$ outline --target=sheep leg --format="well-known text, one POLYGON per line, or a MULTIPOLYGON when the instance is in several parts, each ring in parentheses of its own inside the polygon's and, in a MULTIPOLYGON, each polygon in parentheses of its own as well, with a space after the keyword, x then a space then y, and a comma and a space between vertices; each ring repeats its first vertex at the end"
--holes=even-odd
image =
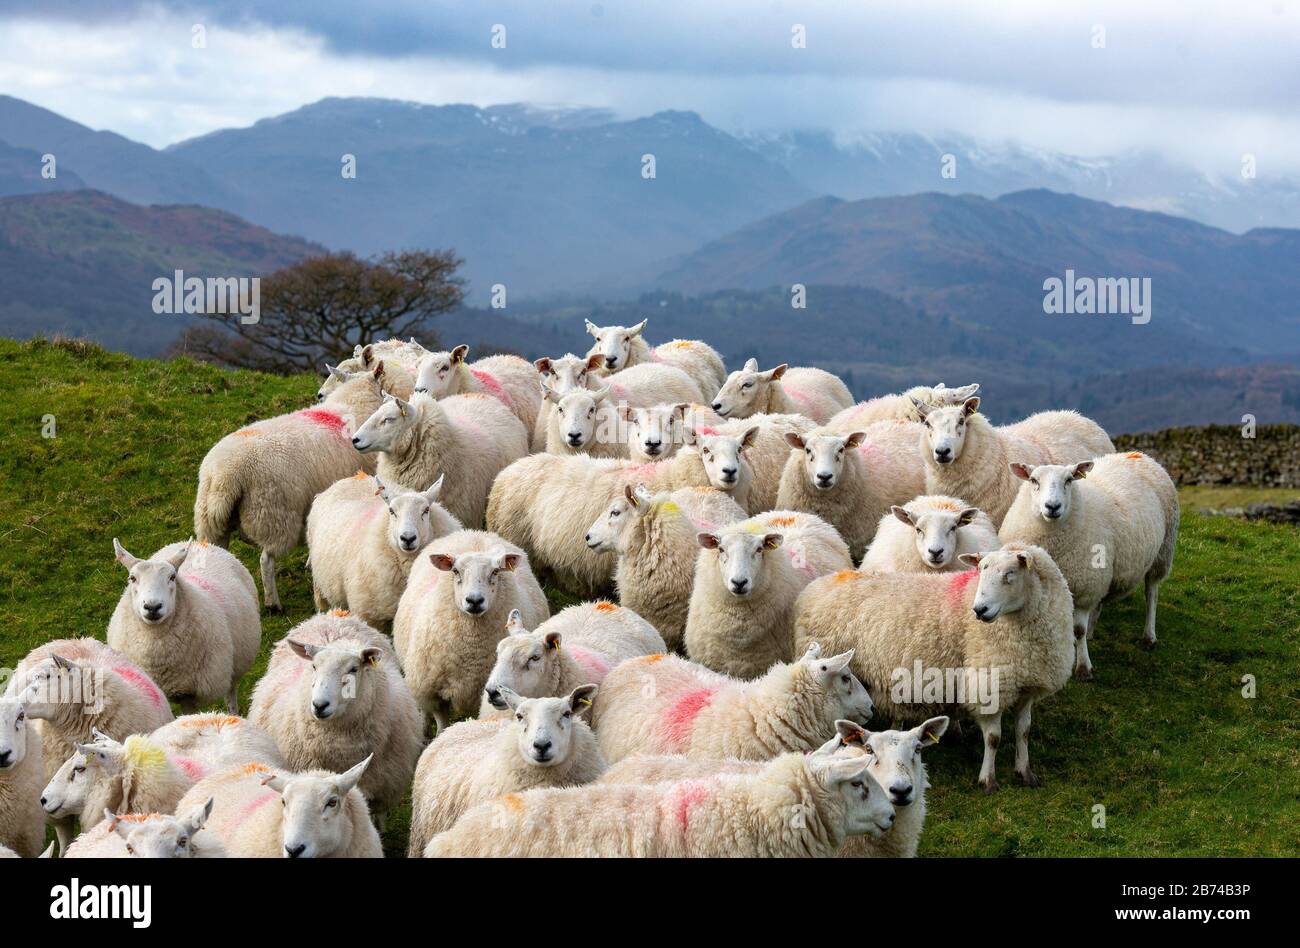
POLYGON ((987 793, 994 793, 998 788, 995 771, 995 760, 1001 732, 1001 712, 987 715, 977 715, 976 720, 983 736, 984 752, 978 783, 987 793))
POLYGON ((326 611, 328 607, 328 603, 321 593, 317 586, 313 583, 312 591, 315 608, 318 612, 322 612, 326 611))
POLYGON ((238 681, 232 684, 231 689, 227 697, 227 704, 228 712, 232 715, 239 715, 238 681))
POLYGON ((1088 624, 1087 636, 1090 640, 1094 634, 1101 610, 1101 603, 1099 602, 1093 609, 1089 617, 1088 624))
POLYGON ((435 726, 435 736, 443 732, 450 725, 450 704, 444 701, 436 701, 433 706, 431 713, 435 726))
POLYGON ((1073 627, 1076 649, 1074 677, 1079 680, 1087 680, 1091 679, 1093 671, 1089 656, 1087 642, 1090 614, 1089 610, 1083 610, 1075 608, 1073 616, 1073 627))
POLYGON ((60 819, 62 820, 52 821, 58 845, 58 857, 63 858, 70 843, 75 835, 72 830, 72 819, 60 819))
POLYGON ((1026 786, 1033 787, 1039 786, 1039 781, 1029 765, 1028 733, 1030 729, 1033 698, 1023 700, 1015 709, 1015 736, 1016 740, 1015 757, 1015 769, 1018 776, 1026 786))
POLYGON ((261 575, 264 592, 264 600, 266 608, 271 611, 282 611, 276 586, 275 571, 275 559, 263 548, 260 557, 260 563, 261 575))
POLYGON ((1150 650, 1156 648, 1156 633, 1155 626, 1159 586, 1163 578, 1158 579, 1149 573, 1146 578, 1145 583, 1146 604, 1147 608, 1144 635, 1139 644, 1143 649, 1150 650))

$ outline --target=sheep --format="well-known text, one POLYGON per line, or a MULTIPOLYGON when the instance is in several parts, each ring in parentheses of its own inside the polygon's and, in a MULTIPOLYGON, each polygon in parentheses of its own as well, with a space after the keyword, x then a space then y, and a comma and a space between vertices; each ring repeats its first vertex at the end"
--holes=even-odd
POLYGON ((1015 770, 1028 786, 1039 784, 1029 764, 1028 737, 1033 703, 1054 694, 1069 680, 1074 658, 1071 595, 1060 570, 1043 548, 1009 543, 998 550, 963 555, 963 562, 979 569, 950 574, 840 572, 815 581, 805 589, 796 605, 795 646, 816 638, 831 648, 855 648, 854 670, 865 683, 886 719, 907 721, 959 711, 976 719, 986 746, 978 783, 988 792, 996 791, 995 764, 1003 708, 1014 711, 1016 739, 1015 770))
POLYGON ((102 819, 76 839, 66 854, 68 858, 222 858, 228 855, 215 835, 204 829, 212 810, 214 800, 210 799, 194 807, 181 816, 155 813, 147 814, 105 812, 102 819))
POLYGON ((430 484, 448 474, 441 495, 441 504, 462 524, 473 529, 482 524, 489 490, 495 477, 506 466, 528 453, 528 437, 519 419, 492 396, 473 393, 447 397, 439 401, 426 394, 414 394, 410 402, 389 395, 352 437, 353 446, 363 454, 380 453, 377 473, 384 482, 408 485, 430 484))
POLYGON ((808 751, 819 746, 841 717, 863 723, 871 717, 873 704, 861 682, 848 669, 853 650, 825 658, 814 642, 796 662, 775 665, 757 681, 739 681, 672 655, 657 655, 625 661, 607 674, 593 707, 593 725, 605 756, 611 763, 635 752, 764 759, 789 751, 808 751))
POLYGON ((959 405, 936 408, 921 404, 916 405, 923 418, 920 448, 926 469, 926 493, 961 497, 985 512, 998 527, 1015 498, 1019 483, 1009 468, 1011 461, 1028 464, 1065 463, 1115 452, 1110 439, 1096 423, 1072 411, 1040 412, 1010 426, 993 427, 978 411, 981 399, 972 396, 959 405))
POLYGON ((393 643, 405 676, 418 705, 433 716, 439 730, 446 727, 451 717, 475 713, 494 660, 496 642, 504 636, 507 615, 519 608, 525 626, 538 626, 550 616, 547 602, 523 551, 492 532, 464 531, 439 539, 420 556, 413 568, 393 622, 393 643))
POLYGON ((813 578, 853 567, 848 548, 833 527, 814 515, 787 511, 776 511, 723 527, 713 532, 700 532, 697 538, 702 551, 697 557, 684 640, 686 651, 692 660, 716 672, 743 679, 757 678, 775 663, 792 661, 792 612, 799 593, 813 578))
MULTIPOLYGON (((558 358, 543 357, 533 361, 542 385, 561 397, 576 389, 599 390, 604 384, 604 379, 598 372, 599 366, 603 364, 603 358, 598 355, 580 357, 570 353, 558 358)), ((534 453, 544 451, 552 408, 552 404, 544 399, 539 408, 536 422, 532 430, 531 449, 534 453)))
POLYGON ((862 572, 954 572, 968 568, 958 559, 962 554, 997 548, 1000 544, 997 531, 988 516, 977 508, 968 506, 961 499, 940 495, 919 496, 901 506, 894 506, 881 517, 873 539, 860 566, 862 572))
POLYGON ((684 635, 699 548, 697 534, 702 530, 712 531, 746 518, 746 511, 726 492, 710 487, 691 487, 653 493, 642 484, 625 484, 623 491, 589 527, 584 539, 589 549, 598 554, 613 553, 618 557, 614 581, 621 604, 647 619, 658 631, 669 649, 679 649, 684 635))
POLYGON ((949 389, 941 382, 933 386, 915 386, 901 393, 885 395, 857 403, 835 414, 824 426, 829 431, 842 434, 846 434, 882 421, 899 420, 918 422, 922 420, 916 402, 933 406, 955 405, 978 393, 980 385, 976 383, 949 389))
POLYGON ((643 483, 653 492, 696 486, 712 486, 728 492, 742 508, 746 508, 754 473, 744 454, 758 430, 740 437, 697 434, 688 427, 682 432, 687 446, 667 460, 643 464, 585 457, 541 454, 524 458, 502 471, 491 489, 487 514, 488 528, 529 551, 536 565, 549 569, 557 583, 577 595, 590 597, 603 593, 610 583, 617 563, 611 552, 592 555, 585 542, 585 530, 628 486, 643 483))
POLYGON ((205 828, 217 837, 231 858, 382 858, 382 845, 358 785, 372 759, 368 757, 342 774, 316 770, 300 773, 282 772, 256 763, 208 777, 194 785, 177 807, 176 813, 188 812, 211 798, 215 803, 205 828))
POLYGON ((0 699, 0 846, 7 846, 22 856, 35 857, 41 852, 45 834, 45 815, 39 800, 44 774, 41 739, 29 719, 27 702, 23 697, 7 696, 0 699))
POLYGON ((248 718, 272 736, 290 770, 340 770, 361 757, 374 754, 378 759, 366 771, 359 786, 381 831, 386 814, 400 802, 410 783, 423 741, 423 716, 397 666, 396 656, 387 638, 359 619, 343 613, 318 614, 291 629, 273 648, 266 671, 254 689, 248 718))
POLYGON ((428 352, 413 338, 407 342, 391 339, 354 347, 353 355, 333 366, 326 363, 326 376, 317 393, 317 400, 322 401, 353 375, 373 371, 382 360, 389 366, 384 388, 400 396, 409 398, 415 384, 419 362, 428 352))
POLYGON ((480 717, 507 710, 506 689, 523 698, 557 697, 569 693, 582 684, 599 684, 611 668, 629 658, 665 652, 665 641, 650 623, 633 611, 605 600, 570 606, 529 632, 518 609, 512 611, 506 624, 507 635, 496 643, 496 660, 485 685, 480 717))
MULTIPOLYGON (((950 719, 940 716, 927 720, 913 729, 872 732, 850 721, 837 720, 836 753, 846 756, 866 756, 870 761, 868 772, 885 792, 897 815, 893 824, 878 837, 858 836, 847 840, 838 855, 844 857, 893 858, 913 858, 916 854, 926 815, 925 791, 930 787, 921 751, 936 744, 947 728, 950 719)), ((703 779, 726 773, 757 773, 765 766, 765 762, 732 758, 722 760, 681 755, 651 755, 635 754, 612 765, 596 780, 597 784, 627 784, 640 785, 703 779)))
POLYGON ((682 428, 688 426, 695 429, 722 424, 722 419, 705 406, 694 403, 676 403, 661 402, 644 407, 627 406, 619 410, 625 436, 625 457, 637 462, 652 462, 669 458, 680 448, 683 442, 682 428))
POLYGON ((524 698, 503 686, 500 693, 512 716, 503 720, 460 722, 438 736, 421 755, 413 787, 408 857, 420 857, 431 837, 450 828, 464 812, 477 804, 506 794, 542 787, 567 787, 588 784, 602 773, 607 765, 583 713, 588 710, 599 686, 586 683, 559 697, 524 698))
POLYGON ((726 370, 722 359, 715 349, 700 340, 674 340, 651 349, 641 334, 649 320, 643 320, 634 327, 615 326, 597 327, 588 319, 585 330, 596 339, 587 356, 600 358, 599 367, 607 372, 618 374, 644 363, 656 363, 669 365, 681 369, 691 378, 705 396, 717 391, 726 379, 726 370))
POLYGON ((1076 645, 1075 678, 1088 679, 1093 674, 1087 644, 1103 603, 1125 597, 1145 580, 1146 616, 1142 648, 1156 647, 1155 621, 1159 586, 1172 570, 1179 523, 1179 504, 1176 486, 1162 466, 1144 453, 1112 454, 1069 465, 1032 465, 1014 462, 1009 467, 1023 483, 998 533, 1002 542, 1015 541, 1035 544, 1047 550, 1065 576, 1073 597, 1073 625, 1076 645))
POLYGON ((840 379, 829 372, 816 368, 790 368, 783 363, 770 370, 760 372, 756 359, 749 359, 742 370, 731 373, 717 392, 711 404, 712 409, 725 418, 744 418, 757 413, 786 414, 802 414, 818 424, 825 424, 833 415, 853 404, 852 394, 840 379))
MULTIPOLYGON (((5 694, 24 697, 27 703, 27 715, 40 735, 44 765, 43 780, 48 781, 75 750, 75 744, 91 741, 96 730, 120 741, 133 733, 149 733, 173 720, 173 713, 162 691, 143 670, 128 657, 93 638, 53 640, 33 650, 18 665, 5 694)), ((72 838, 71 820, 55 818, 53 822, 61 854, 72 838)))
POLYGON ((815 754, 785 753, 751 774, 723 774, 703 779, 642 786, 597 784, 575 788, 538 789, 504 796, 472 808, 448 830, 432 838, 424 856, 707 857, 785 857, 834 855, 846 839, 865 834, 879 837, 894 822, 894 808, 869 771, 867 756, 849 757, 820 752, 815 754))
POLYGON ((416 373, 414 392, 425 392, 437 400, 457 394, 480 393, 494 397, 515 414, 529 434, 535 429, 541 402, 542 392, 536 366, 519 356, 504 354, 489 356, 470 364, 465 361, 469 351, 468 345, 460 345, 447 352, 426 353, 420 360, 416 373))
POLYGON ((218 771, 253 762, 263 763, 273 767, 284 767, 285 762, 273 737, 264 729, 242 717, 217 713, 201 713, 181 717, 153 731, 148 738, 159 746, 195 781, 218 771))
POLYGON ((99 822, 105 812, 144 814, 173 811, 179 801, 196 781, 193 773, 178 765, 162 746, 146 735, 130 735, 121 743, 97 731, 93 742, 77 745, 75 753, 65 762, 42 794, 41 801, 47 813, 64 817, 79 815, 83 832, 99 822))
POLYGON ((619 373, 596 389, 575 387, 561 394, 548 386, 543 387, 544 397, 552 405, 546 430, 545 449, 548 453, 562 454, 579 452, 608 457, 627 457, 627 435, 624 429, 629 409, 654 405, 666 401, 690 404, 704 397, 695 384, 682 370, 663 365, 645 364, 619 373))
POLYGON ((807 434, 786 434, 787 454, 780 480, 776 503, 780 508, 814 513, 841 531, 855 561, 861 559, 874 536, 881 518, 893 505, 904 504, 925 491, 925 469, 918 446, 921 425, 908 422, 883 422, 844 435, 822 428, 807 434))
POLYGON ((251 667, 260 649, 261 630, 256 588, 250 573, 231 552, 204 542, 176 542, 163 547, 146 560, 133 556, 114 538, 115 559, 129 572, 128 580, 107 628, 108 645, 131 658, 149 673, 169 698, 174 698, 189 712, 224 698, 229 712, 238 713, 238 683, 251 667))
POLYGON ((275 562, 299 545, 311 501, 321 491, 360 468, 373 472, 374 461, 361 455, 351 443, 352 431, 381 404, 380 385, 391 381, 380 361, 372 373, 352 374, 317 407, 258 421, 227 435, 209 450, 200 467, 194 517, 196 538, 225 548, 232 533, 238 532, 252 545, 260 547, 260 568, 265 606, 274 611, 281 609, 275 579, 275 562))
POLYGON ((425 490, 410 490, 398 484, 386 484, 360 470, 353 477, 342 479, 317 496, 308 515, 306 532, 314 601, 318 612, 333 607, 348 610, 369 625, 382 629, 390 625, 416 555, 432 540, 463 529, 462 524, 437 502, 442 492, 443 476, 425 490))
POLYGON ((758 428, 746 446, 745 457, 753 471, 747 507, 750 513, 755 514, 775 509, 780 506, 778 499, 781 479, 790 454, 789 438, 794 435, 804 435, 815 429, 815 423, 802 415, 788 414, 756 414, 749 417, 696 428, 700 434, 718 434, 742 437, 750 428, 758 428))

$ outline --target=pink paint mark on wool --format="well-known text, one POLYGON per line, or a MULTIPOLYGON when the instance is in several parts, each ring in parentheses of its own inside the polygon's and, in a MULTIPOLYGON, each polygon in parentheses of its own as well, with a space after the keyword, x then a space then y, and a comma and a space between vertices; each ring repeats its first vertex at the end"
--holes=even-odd
POLYGON ((883 458, 882 449, 877 445, 871 442, 864 442, 856 448, 864 461, 875 461, 883 458))
POLYGON ((268 791, 255 798, 242 808, 239 815, 239 821, 244 821, 251 817, 258 810, 266 804, 277 798, 280 795, 274 791, 268 791))
POLYGON ((692 732, 694 723, 700 712, 711 704, 716 690, 708 688, 702 688, 686 693, 670 706, 662 722, 662 735, 674 751, 684 745, 692 732))
POLYGON ((565 644, 563 648, 581 667, 587 677, 587 681, 591 683, 600 683, 609 671, 609 665, 599 656, 583 648, 565 644))
POLYGON ((954 574, 948 583, 946 593, 949 604, 955 606, 960 606, 964 604, 965 591, 972 581, 976 580, 978 576, 978 569, 971 569, 954 574))
POLYGON ((616 399, 625 399, 627 395, 627 391, 626 387, 618 383, 612 382, 610 384, 611 394, 613 394, 616 399))
POLYGON ((128 666, 111 667, 111 670, 130 683, 146 696, 157 709, 165 706, 165 699, 161 692, 153 682, 142 672, 128 666))
POLYGON ((385 505, 383 502, 368 502, 361 512, 357 522, 357 526, 365 526, 371 522, 385 505))
POLYGON ((513 409, 513 403, 509 394, 496 378, 486 371, 478 369, 470 369, 471 374, 484 388, 487 392, 500 401, 508 408, 513 409))
POLYGON ((708 781, 702 779, 685 781, 676 785, 673 791, 675 796, 674 809, 678 826, 683 833, 688 829, 691 811, 708 800, 713 794, 713 790, 708 781))
POLYGON ((625 468, 622 470, 621 477, 624 482, 632 482, 643 479, 653 478, 659 470, 661 465, 669 462, 661 461, 659 462, 650 462, 643 464, 625 468))
POLYGON ((719 434, 718 429, 708 426, 699 426, 695 428, 697 435, 706 436, 715 436, 719 434))
POLYGON ((182 770, 183 770, 189 779, 196 782, 202 779, 206 775, 206 771, 200 763, 192 758, 180 757, 174 757, 173 762, 182 770))
POLYGON ((183 579, 197 587, 214 598, 220 600, 224 598, 221 589, 215 584, 203 576, 195 574, 184 574, 183 579))
POLYGON ((783 384, 786 395, 805 406, 811 406, 814 400, 807 394, 800 390, 792 388, 783 384))
POLYGON ((346 423, 342 417, 333 412, 321 409, 307 409, 295 413, 300 417, 313 424, 330 430, 337 434, 345 433, 346 423))
POLYGON ((694 527, 699 531, 712 533, 718 531, 718 524, 708 520, 702 519, 692 519, 691 521, 694 527))

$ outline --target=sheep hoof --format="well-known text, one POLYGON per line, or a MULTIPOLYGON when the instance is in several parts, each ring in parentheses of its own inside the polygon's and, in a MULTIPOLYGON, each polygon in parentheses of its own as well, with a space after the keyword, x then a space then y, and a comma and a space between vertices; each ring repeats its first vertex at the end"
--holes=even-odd
POLYGON ((284 611, 283 607, 279 603, 275 604, 267 604, 265 607, 266 612, 270 614, 282 615, 284 611))
POLYGON ((990 777, 987 781, 983 780, 979 780, 979 784, 986 794, 992 794, 998 791, 999 787, 995 777, 990 777))
POLYGON ((1077 667, 1074 672, 1074 678, 1079 681, 1091 681, 1093 678, 1093 670, 1090 665, 1086 667, 1077 667))
POLYGON ((1139 642, 1139 647, 1146 651, 1153 651, 1156 647, 1156 640, 1143 638, 1139 642))
POLYGON ((1028 787, 1040 787, 1040 782, 1033 770, 1027 767, 1023 772, 1017 772, 1018 776, 1024 785, 1028 787))

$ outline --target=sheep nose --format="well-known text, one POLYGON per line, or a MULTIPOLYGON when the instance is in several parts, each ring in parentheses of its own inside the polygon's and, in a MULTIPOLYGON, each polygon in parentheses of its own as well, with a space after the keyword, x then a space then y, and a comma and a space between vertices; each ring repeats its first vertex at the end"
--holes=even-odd
POLYGON ((1059 502, 1045 502, 1044 507, 1047 513, 1051 514, 1055 514, 1060 511, 1062 504, 1059 502))
POLYGON ((417 387, 413 389, 413 393, 427 393, 428 389, 424 387, 417 387))
POLYGON ((417 541, 418 537, 415 533, 403 533, 400 537, 401 542, 408 548, 413 547, 417 541))
POLYGON ((143 606, 144 610, 149 616, 154 617, 161 613, 163 607, 161 602, 153 601, 145 602, 143 606))
POLYGON ((285 851, 289 858, 299 858, 306 849, 306 844, 299 844, 295 846, 290 846, 286 843, 285 847, 285 851))
POLYGON ((541 741, 534 741, 533 746, 537 753, 543 755, 549 752, 549 751, 552 746, 552 742, 548 740, 541 741))
POLYGON ((12 755, 12 752, 8 751, 0 752, 0 768, 9 766, 12 755))
POLYGON ((895 798, 893 802, 897 803, 901 800, 906 800, 910 795, 912 791, 912 785, 909 783, 897 783, 891 785, 889 789, 891 796, 895 798))
POLYGON ((988 612, 988 606, 984 604, 978 604, 973 607, 973 610, 977 617, 982 617, 988 612))
POLYGON ((662 439, 646 439, 644 442, 646 448, 651 449, 658 449, 662 444, 662 439))
POLYGON ((816 476, 819 484, 828 484, 832 479, 833 475, 828 473, 818 473, 816 476))
POLYGON ((467 608, 472 612, 477 612, 482 611, 485 600, 484 596, 477 594, 471 594, 464 597, 464 601, 467 608))
POLYGON ((485 690, 488 701, 493 707, 500 708, 504 707, 505 702, 501 700, 499 689, 488 687, 485 690))
POLYGON ((891 825, 895 822, 896 814, 892 812, 887 815, 885 822, 889 825, 893 826, 891 825))
POLYGON ((721 401, 714 401, 711 406, 712 410, 720 413, 723 407, 721 401))
POLYGON ((937 562, 941 560, 944 552, 942 549, 929 548, 927 552, 933 561, 937 562))
POLYGON ((951 447, 938 447, 934 449, 934 453, 937 459, 944 460, 951 456, 951 447))
POLYGON ((43 795, 40 799, 40 803, 43 808, 47 806, 48 802, 47 797, 43 795))
POLYGON ((576 445, 580 444, 583 436, 579 433, 572 432, 568 434, 568 440, 571 444, 576 445))
POLYGON ((617 356, 605 356, 605 365, 607 369, 613 369, 616 365, 618 360, 617 356))
POLYGON ((737 593, 741 593, 745 591, 749 584, 749 579, 731 579, 730 583, 732 590, 737 593))
POLYGON ((318 719, 324 717, 330 706, 330 701, 313 701, 312 703, 315 715, 318 719))
POLYGON ((359 446, 360 442, 359 436, 355 436, 351 438, 351 443, 355 446, 359 446))
POLYGON ((729 480, 735 477, 738 469, 735 467, 728 467, 720 469, 724 478, 729 480))

